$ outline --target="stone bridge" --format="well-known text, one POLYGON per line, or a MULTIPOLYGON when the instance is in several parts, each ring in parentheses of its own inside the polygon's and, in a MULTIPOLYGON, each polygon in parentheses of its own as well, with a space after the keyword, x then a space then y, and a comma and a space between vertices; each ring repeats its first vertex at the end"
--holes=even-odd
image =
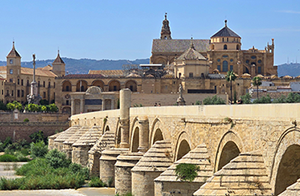
POLYGON ((75 162, 89 167, 92 174, 97 175, 105 182, 115 187, 118 193, 132 192, 135 196, 204 195, 299 195, 300 175, 300 131, 296 124, 300 121, 300 104, 267 104, 235 105, 183 106, 155 107, 138 107, 130 108, 130 91, 126 89, 120 91, 120 110, 114 110, 94 112, 75 115, 71 117, 71 127, 63 132, 49 137, 49 149, 56 148, 64 152, 75 162), (192 182, 180 181, 175 174, 175 168, 178 163, 191 163, 199 166, 198 176, 192 182))

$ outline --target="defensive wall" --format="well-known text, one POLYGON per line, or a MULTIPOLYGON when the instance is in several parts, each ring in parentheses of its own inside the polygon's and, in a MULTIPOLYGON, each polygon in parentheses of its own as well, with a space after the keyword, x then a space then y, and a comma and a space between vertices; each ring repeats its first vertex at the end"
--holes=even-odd
MULTIPOLYGON (((100 172, 99 177, 114 180, 117 192, 132 191, 134 195, 193 195, 216 195, 278 195, 300 178, 300 167, 297 161, 300 157, 300 133, 296 123, 300 121, 300 104, 259 104, 244 105, 174 106, 127 108, 130 103, 122 102, 121 95, 121 109, 80 114, 71 116, 71 125, 79 131, 81 126, 86 129, 97 126, 101 137, 94 140, 89 147, 90 151, 81 151, 81 155, 89 158, 88 164, 89 168, 98 168, 93 172, 100 172), (193 183, 182 182, 174 177, 174 166, 181 162, 193 163, 201 166, 197 177, 193 183), (101 165, 106 162, 106 171, 117 170, 116 176, 110 172, 101 172, 101 165), (108 133, 113 134, 104 142, 103 138, 108 133), (99 152, 100 162, 94 153, 99 152), (131 186, 123 184, 131 180, 131 186), (107 140, 114 144, 108 145, 107 140)), ((53 147, 63 150, 62 144, 54 143, 53 147)), ((72 157, 73 162, 79 160, 81 156, 72 157)), ((52 136, 53 141, 60 136, 52 136)), ((77 142, 81 140, 79 135, 77 142)))
POLYGON ((21 113, 16 110, 13 112, 4 112, 0 113, 0 140, 3 141, 8 137, 11 137, 13 141, 18 141, 16 140, 24 139, 30 142, 32 140, 28 137, 33 133, 39 131, 43 131, 45 137, 52 135, 59 131, 66 130, 69 126, 68 114, 52 113, 21 113), (28 119, 30 122, 24 122, 24 119, 28 119))

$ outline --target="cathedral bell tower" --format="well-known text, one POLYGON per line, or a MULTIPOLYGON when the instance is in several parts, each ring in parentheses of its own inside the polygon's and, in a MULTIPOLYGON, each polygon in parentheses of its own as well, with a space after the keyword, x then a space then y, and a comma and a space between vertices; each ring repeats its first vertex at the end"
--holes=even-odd
POLYGON ((165 13, 165 20, 163 21, 163 25, 161 31, 161 35, 160 39, 172 39, 171 37, 171 33, 169 25, 169 21, 167 19, 167 13, 165 13))
POLYGON ((52 71, 59 77, 65 76, 65 64, 63 60, 62 60, 60 56, 59 51, 58 50, 58 54, 56 58, 52 64, 53 68, 53 70, 52 71))
POLYGON ((9 53, 6 58, 7 58, 7 74, 6 78, 8 82, 13 82, 17 76, 21 74, 21 58, 20 54, 16 51, 15 46, 13 41, 13 46, 11 51, 9 53))

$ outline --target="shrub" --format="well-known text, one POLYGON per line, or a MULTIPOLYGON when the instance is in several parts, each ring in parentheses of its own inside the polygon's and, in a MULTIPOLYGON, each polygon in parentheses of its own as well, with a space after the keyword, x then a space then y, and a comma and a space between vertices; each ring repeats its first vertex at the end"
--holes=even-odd
POLYGON ((0 162, 17 162, 18 160, 14 155, 8 154, 3 154, 5 155, 1 155, 0 158, 0 162))
POLYGON ((33 142, 44 141, 45 137, 44 139, 43 131, 40 131, 33 133, 30 135, 29 136, 30 138, 33 142))
POLYGON ((197 171, 201 170, 200 169, 199 166, 192 164, 182 163, 177 165, 175 170, 178 180, 178 178, 183 181, 187 181, 192 182, 195 178, 197 175, 197 171))
POLYGON ((49 110, 52 112, 58 112, 58 108, 54 103, 49 105, 49 110))
POLYGON ((213 98, 208 97, 203 100, 203 104, 206 105, 214 105, 225 104, 225 100, 224 100, 219 97, 217 97, 216 95, 212 97, 213 98))
POLYGON ((29 120, 30 119, 26 118, 25 117, 24 122, 29 122, 29 120))
POLYGON ((106 187, 107 185, 98 177, 94 177, 92 178, 91 179, 91 180, 88 185, 90 186, 88 187, 106 187))
POLYGON ((32 158, 43 157, 47 154, 48 150, 47 145, 45 145, 44 141, 39 141, 35 143, 32 142, 30 145, 31 155, 32 158))
POLYGON ((264 97, 264 96, 260 98, 254 100, 253 103, 272 103, 271 98, 268 94, 267 96, 264 97))
POLYGON ((251 104, 251 95, 248 93, 244 94, 246 95, 241 96, 242 103, 245 104, 251 104))
POLYGON ((50 166, 54 168, 64 167, 68 167, 69 166, 71 162, 70 160, 66 158, 66 154, 58 151, 59 150, 55 149, 50 151, 46 154, 46 156, 45 157, 50 166))

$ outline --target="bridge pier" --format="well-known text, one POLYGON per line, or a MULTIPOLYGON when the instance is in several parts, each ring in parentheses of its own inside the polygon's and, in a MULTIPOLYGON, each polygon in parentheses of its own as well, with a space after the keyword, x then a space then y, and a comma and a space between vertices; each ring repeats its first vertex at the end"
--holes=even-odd
POLYGON ((100 159, 100 179, 105 183, 110 186, 114 186, 115 182, 115 164, 117 160, 117 158, 121 153, 129 150, 128 148, 112 148, 110 149, 109 149, 102 151, 100 159))
POLYGON ((138 151, 141 152, 146 152, 148 150, 149 132, 149 121, 147 117, 145 116, 139 118, 139 130, 140 128, 139 135, 139 144, 138 151))
POLYGON ((116 195, 117 193, 121 195, 128 193, 131 193, 132 179, 131 170, 141 158, 143 155, 143 153, 138 153, 134 152, 136 153, 122 153, 117 157, 117 161, 115 165, 115 191, 116 195))
POLYGON ((132 173, 132 194, 135 195, 151 196, 155 195, 154 192, 154 179, 156 178, 169 167, 172 163, 172 159, 173 155, 172 156, 171 142, 167 141, 157 141, 144 155, 134 167, 131 171, 132 173))

